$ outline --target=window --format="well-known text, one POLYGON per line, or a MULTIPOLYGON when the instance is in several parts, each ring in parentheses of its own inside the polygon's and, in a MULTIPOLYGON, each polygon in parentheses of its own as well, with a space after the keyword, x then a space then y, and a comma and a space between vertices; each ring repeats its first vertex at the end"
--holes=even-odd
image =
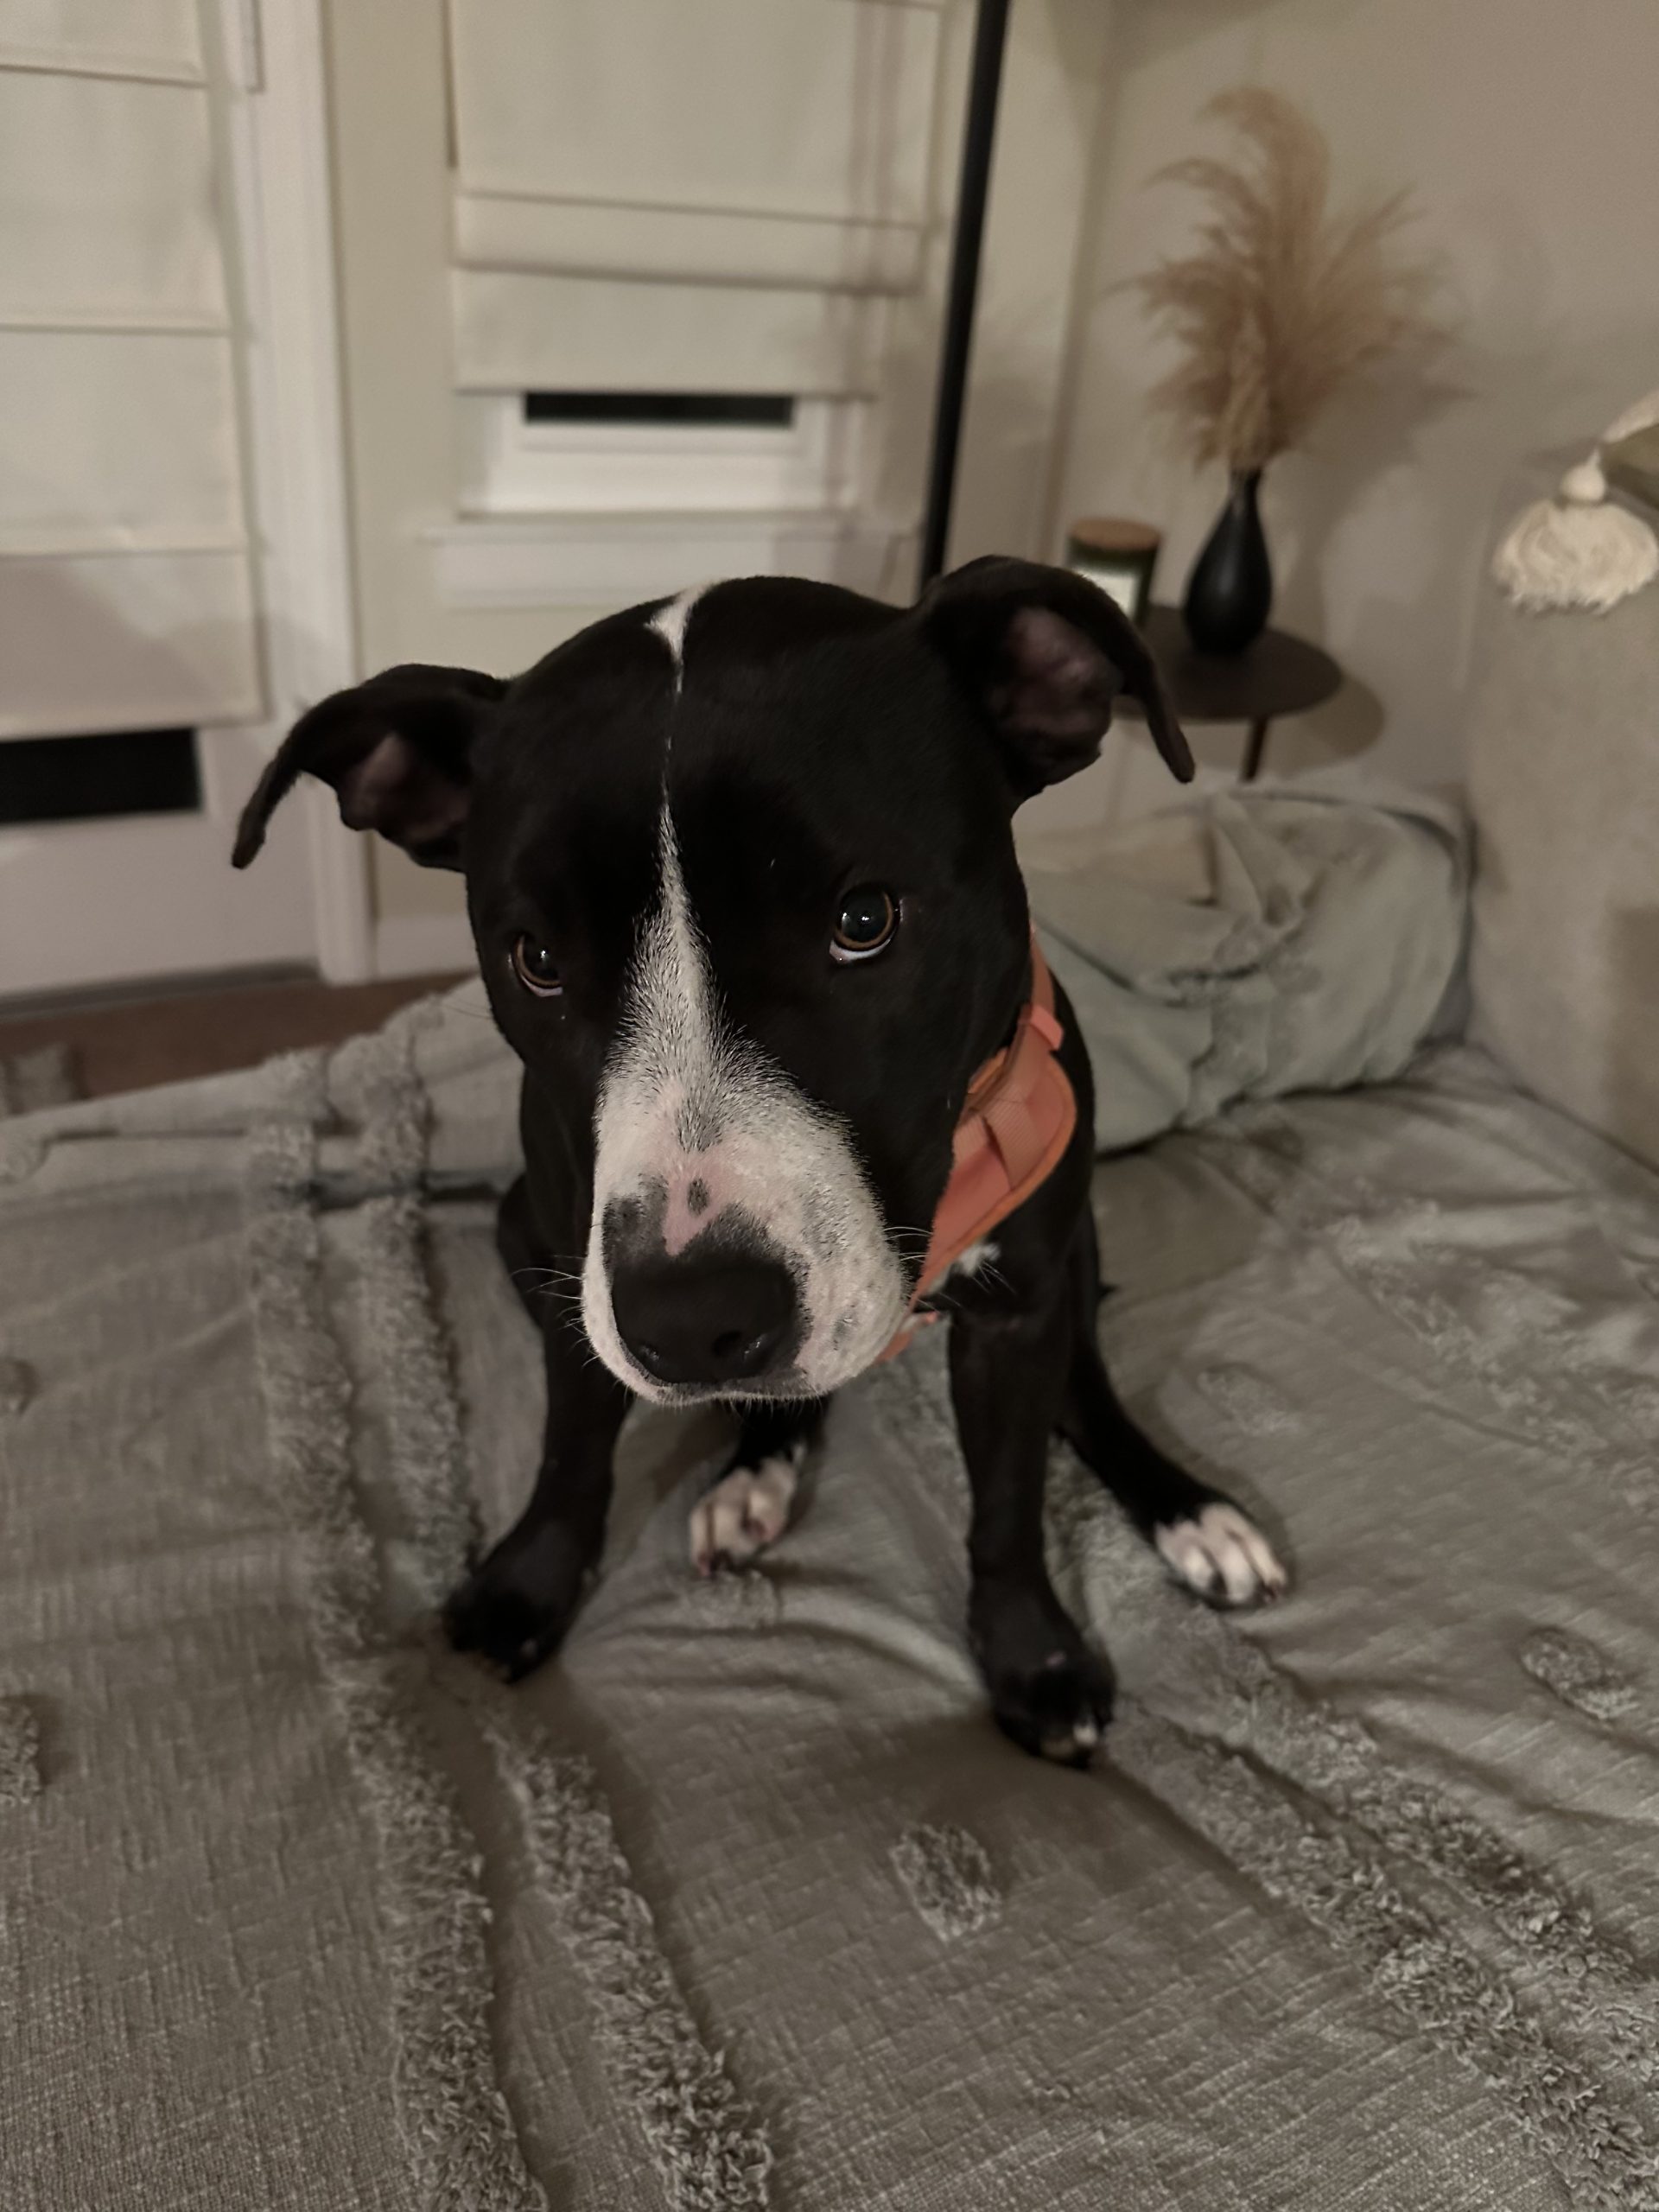
POLYGON ((759 511, 834 510, 847 506, 855 495, 868 402, 742 392, 652 393, 537 391, 460 397, 461 505, 468 514, 491 516, 567 512, 759 511))
POLYGON ((524 423, 597 423, 635 427, 730 427, 756 429, 788 429, 793 425, 798 402, 792 397, 767 393, 567 391, 527 391, 522 399, 524 423))
POLYGON ((0 742, 0 824, 10 825, 99 819, 120 816, 171 814, 200 810, 202 795, 195 732, 188 728, 21 739, 0 742))

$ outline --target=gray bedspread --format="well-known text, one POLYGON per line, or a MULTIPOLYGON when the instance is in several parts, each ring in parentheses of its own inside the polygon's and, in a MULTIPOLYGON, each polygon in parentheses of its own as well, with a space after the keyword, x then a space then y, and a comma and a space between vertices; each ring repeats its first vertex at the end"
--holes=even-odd
POLYGON ((1026 1761, 989 1728, 963 1640, 964 1493, 932 1344, 845 1393, 798 1525, 759 1572, 701 1586, 686 1566, 684 1520, 720 1437, 653 1414, 630 1428, 606 1567, 560 1663, 511 1693, 440 1650, 429 1612, 476 1538, 504 1525, 524 1491, 539 1423, 536 1346, 492 1254, 487 1191, 510 1164, 510 1084, 487 1030, 461 1007, 401 1016, 384 1039, 187 1090, 0 1124, 0 2120, 9 2210, 502 2212, 512 2207, 1043 2212, 1536 2212, 1659 2204, 1659 1664, 1652 1633, 1659 1404, 1659 1180, 1453 1051, 1381 1090, 1249 1106, 1102 1166, 1096 1192, 1114 1296, 1103 1325, 1128 1401, 1172 1450, 1252 1500, 1289 1545, 1298 1587, 1271 1615, 1232 1622, 1187 1603, 1068 1456, 1051 1471, 1055 1567, 1118 1664, 1123 1705, 1099 1770, 1084 1777, 1026 1761))

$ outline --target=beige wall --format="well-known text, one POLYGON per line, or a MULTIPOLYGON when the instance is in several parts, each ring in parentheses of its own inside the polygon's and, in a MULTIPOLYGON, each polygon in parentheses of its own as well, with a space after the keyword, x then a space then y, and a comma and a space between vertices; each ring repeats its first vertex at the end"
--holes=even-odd
MULTIPOLYGON (((454 469, 447 273, 449 238, 447 104, 442 0, 328 0, 329 60, 360 652, 365 671, 403 659, 458 662, 513 674, 595 616, 594 607, 453 608, 439 602, 423 532, 454 517, 454 469)), ((1019 0, 1011 34, 985 269, 982 311, 955 544, 957 558, 991 549, 1039 552, 1047 532, 1061 386, 1089 175, 1098 143, 1113 11, 1106 0, 1019 0)), ((920 303, 901 308, 894 401, 888 412, 878 495, 886 510, 913 523, 929 433, 936 322, 950 241, 947 220, 935 222, 920 303)), ((970 0, 950 0, 935 165, 937 205, 948 206, 955 181, 960 111, 972 24, 970 0)), ((459 881, 376 847, 377 909, 383 920, 459 912, 459 881)))
MULTIPOLYGON (((1454 400, 1404 378, 1338 402, 1308 452, 1274 467, 1264 499, 1286 624, 1325 640, 1357 680, 1328 709, 1280 734, 1284 766, 1360 747, 1378 772, 1431 781, 1459 773, 1460 709, 1476 583, 1497 493, 1518 457, 1564 443, 1587 442, 1617 411, 1659 382, 1659 3, 1649 0, 1119 0, 1114 52, 1115 97, 1103 149, 1056 530, 1068 514, 1106 511, 1143 516, 1166 529, 1159 595, 1175 598, 1224 492, 1218 470, 1198 479, 1156 444, 1142 397, 1164 365, 1133 298, 1112 289, 1187 238, 1192 195, 1144 182, 1160 165, 1217 141, 1195 119, 1212 93, 1243 80, 1265 83, 1304 102, 1332 140, 1338 189, 1410 186, 1421 213, 1421 241, 1446 255, 1460 335, 1436 372, 1465 395, 1454 400)), ((1126 785, 1141 795, 1164 787, 1119 758, 1093 773, 1092 802, 1126 785)), ((1214 732, 1202 744, 1212 761, 1236 759, 1234 734, 1214 732)))

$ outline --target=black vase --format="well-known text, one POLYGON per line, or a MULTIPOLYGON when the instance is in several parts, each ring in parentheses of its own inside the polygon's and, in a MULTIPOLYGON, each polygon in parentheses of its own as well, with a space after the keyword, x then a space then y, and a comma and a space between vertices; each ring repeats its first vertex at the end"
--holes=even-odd
POLYGON ((1229 498, 1190 575, 1183 605, 1184 621, 1193 646, 1202 652, 1225 656, 1243 652, 1266 628, 1272 602, 1273 582, 1268 550, 1257 505, 1260 470, 1235 473, 1229 498))

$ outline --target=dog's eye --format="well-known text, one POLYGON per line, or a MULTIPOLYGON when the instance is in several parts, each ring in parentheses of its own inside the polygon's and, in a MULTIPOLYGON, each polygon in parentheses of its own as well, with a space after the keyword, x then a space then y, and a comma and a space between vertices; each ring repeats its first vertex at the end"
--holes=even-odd
POLYGON ((517 938, 512 951, 512 965, 518 982, 533 995, 543 998, 559 995, 563 988, 562 978, 551 949, 526 933, 517 938))
POLYGON ((882 950, 893 938, 899 918, 899 905, 887 890, 878 886, 862 886, 844 896, 832 935, 831 957, 843 963, 868 958, 882 950))

